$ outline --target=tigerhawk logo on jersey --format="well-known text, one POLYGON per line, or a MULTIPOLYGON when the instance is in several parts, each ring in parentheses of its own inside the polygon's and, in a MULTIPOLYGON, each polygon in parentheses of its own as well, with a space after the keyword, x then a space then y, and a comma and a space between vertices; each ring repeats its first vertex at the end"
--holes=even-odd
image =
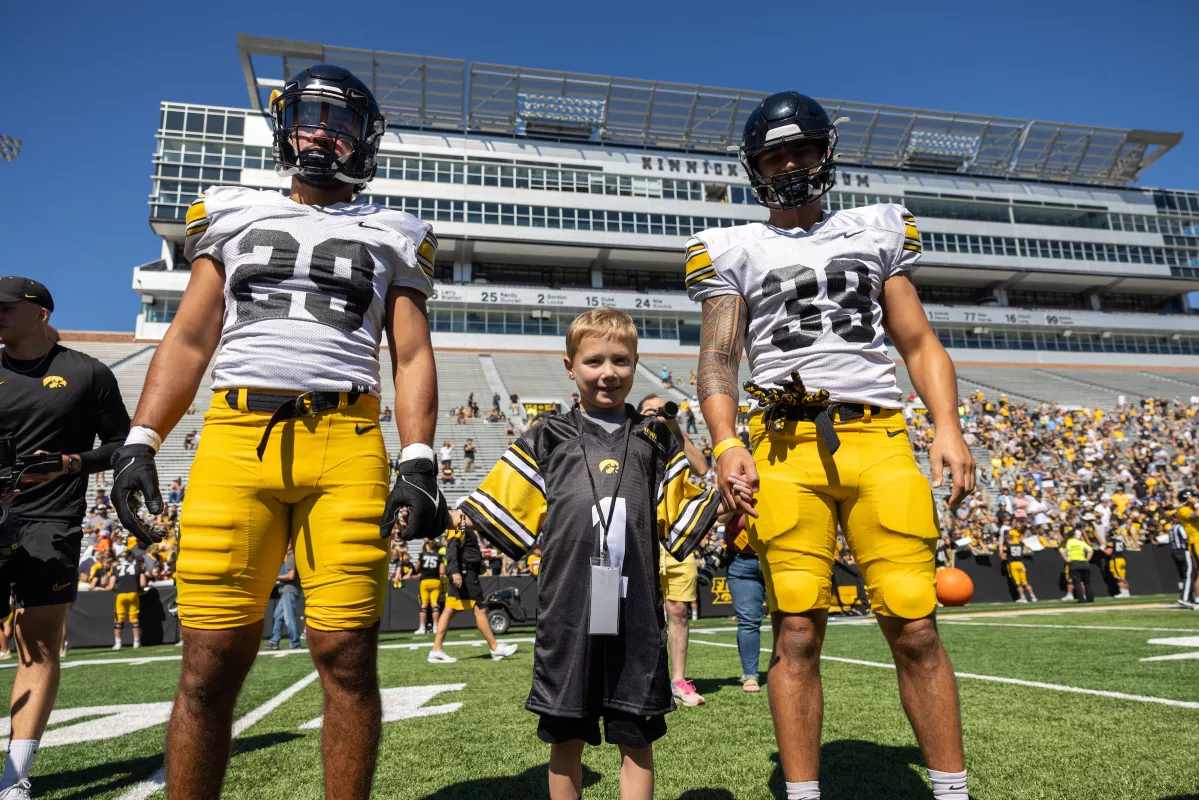
POLYGON ((42 385, 47 388, 53 389, 66 387, 67 383, 65 379, 59 376, 46 376, 42 381, 42 385))
POLYGON ((599 467, 600 471, 606 474, 614 474, 618 472, 620 467, 619 462, 613 459, 606 459, 600 462, 599 467))

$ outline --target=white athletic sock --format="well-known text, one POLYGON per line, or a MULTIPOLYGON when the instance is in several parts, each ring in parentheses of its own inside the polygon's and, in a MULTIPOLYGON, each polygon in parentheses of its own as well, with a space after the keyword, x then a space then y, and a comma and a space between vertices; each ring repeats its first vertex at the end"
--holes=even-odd
POLYGON ((927 770, 933 789, 933 797, 937 800, 969 800, 967 785, 967 774, 965 770, 952 773, 929 769, 927 770))
POLYGON ((0 790, 7 789, 20 781, 28 778, 39 743, 39 740, 11 740, 4 765, 3 774, 0 778, 0 790))
POLYGON ((819 781, 807 781, 805 782, 785 782, 786 792, 786 800, 820 800, 820 794, 819 781))

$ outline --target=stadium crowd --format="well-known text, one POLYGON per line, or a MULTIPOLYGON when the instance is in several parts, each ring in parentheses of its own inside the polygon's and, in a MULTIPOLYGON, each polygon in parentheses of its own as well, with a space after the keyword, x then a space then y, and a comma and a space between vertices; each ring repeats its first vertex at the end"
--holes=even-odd
MULTIPOLYGON (((1144 398, 1132 405, 1122 397, 1114 410, 1014 403, 1002 395, 994 402, 982 392, 962 397, 959 409, 966 441, 976 453, 979 471, 977 492, 956 510, 941 507, 942 529, 956 542, 964 542, 976 553, 997 551, 1011 531, 1034 538, 1041 547, 1061 547, 1070 531, 1081 528, 1102 547, 1116 533, 1134 550, 1148 543, 1164 543, 1175 518, 1178 491, 1195 485, 1194 467, 1199 440, 1199 396, 1172 399, 1144 398)), ((906 409, 913 449, 926 453, 934 435, 927 418, 910 406, 906 409)))

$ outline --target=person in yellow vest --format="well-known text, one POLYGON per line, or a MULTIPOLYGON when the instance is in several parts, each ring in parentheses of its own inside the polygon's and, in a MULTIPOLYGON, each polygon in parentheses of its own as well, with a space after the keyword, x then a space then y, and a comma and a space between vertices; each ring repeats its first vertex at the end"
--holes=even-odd
POLYGON ((532 576, 537 577, 539 574, 541 558, 541 551, 540 546, 535 546, 526 558, 526 563, 532 576))
POLYGON ((1082 539, 1083 531, 1077 527, 1070 530, 1068 537, 1059 550, 1068 567, 1070 578, 1073 584, 1075 598, 1078 603, 1087 603, 1094 602, 1090 581, 1091 574, 1090 559, 1093 553, 1093 548, 1082 539))

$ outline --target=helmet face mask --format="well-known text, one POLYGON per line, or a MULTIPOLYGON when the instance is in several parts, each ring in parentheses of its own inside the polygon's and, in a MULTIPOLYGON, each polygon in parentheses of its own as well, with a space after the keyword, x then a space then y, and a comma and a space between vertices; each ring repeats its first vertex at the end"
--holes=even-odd
POLYGON ((385 122, 369 89, 346 69, 330 65, 317 65, 300 73, 286 84, 283 91, 272 93, 269 107, 274 129, 274 152, 277 173, 284 176, 295 176, 308 185, 324 189, 334 189, 349 184, 359 190, 374 177, 378 147, 385 129, 385 122))
MULTIPOLYGON (((835 150, 838 138, 835 125, 817 101, 796 92, 781 92, 764 99, 747 119, 739 151, 739 158, 751 183, 751 190, 758 203, 772 209, 793 210, 816 202, 835 185, 835 150), (786 149, 790 153, 809 147, 816 144, 817 159, 812 163, 767 175, 762 168, 763 156, 786 149)), ((794 164, 797 160, 781 154, 776 160, 794 164)))

